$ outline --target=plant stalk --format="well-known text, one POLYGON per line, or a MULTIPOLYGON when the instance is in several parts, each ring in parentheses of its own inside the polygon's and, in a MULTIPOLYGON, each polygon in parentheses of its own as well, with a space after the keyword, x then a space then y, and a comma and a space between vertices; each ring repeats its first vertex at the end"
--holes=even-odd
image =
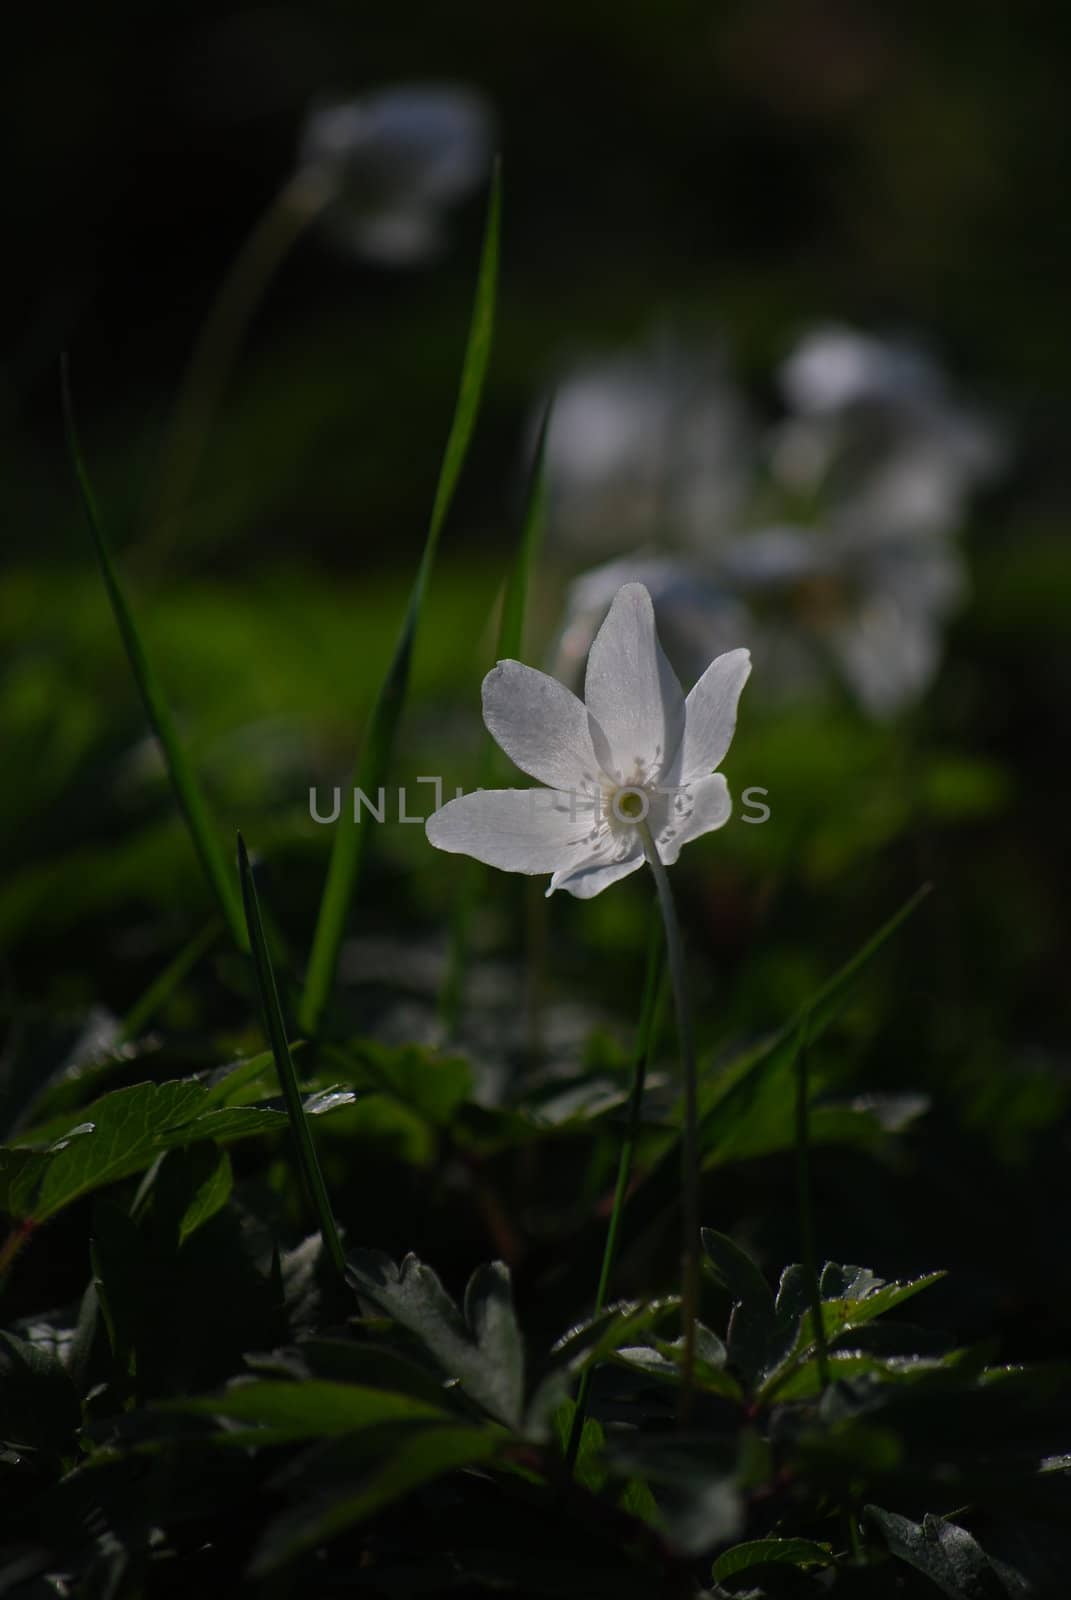
MULTIPOLYGON (((662 932, 660 924, 654 924, 649 941, 640 1021, 633 1054, 632 1077, 627 1121, 620 1150, 614 1197, 594 1303, 594 1316, 598 1316, 605 1306, 616 1260, 622 1218, 629 1188, 647 1073, 659 1031, 658 1025, 664 989, 664 966, 662 958, 662 932)), ((566 1463, 570 1473, 574 1469, 586 1419, 592 1368, 587 1368, 581 1376, 566 1454, 566 1463)))
POLYGON ((677 1423, 684 1427, 690 1413, 693 1392, 701 1264, 701 1248, 699 1206, 698 1094, 696 1057, 680 930, 669 880, 645 818, 636 823, 643 838, 646 857, 654 877, 665 936, 667 961, 674 999, 678 1041, 685 1095, 681 1179, 683 1226, 682 1249, 682 1311, 683 1333, 682 1374, 677 1423))
POLYGON ((299 1170, 310 1206, 319 1224, 322 1241, 340 1283, 345 1282, 345 1258, 307 1117, 304 1108, 283 1020, 275 978, 264 934, 255 882, 244 840, 239 833, 237 840, 240 879, 264 1026, 271 1047, 296 1149, 299 1170))

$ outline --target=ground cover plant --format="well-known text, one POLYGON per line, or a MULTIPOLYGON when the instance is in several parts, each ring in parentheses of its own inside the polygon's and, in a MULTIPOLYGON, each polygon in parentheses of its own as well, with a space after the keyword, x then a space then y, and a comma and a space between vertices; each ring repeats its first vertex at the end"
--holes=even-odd
MULTIPOLYGON (((287 176, 209 297, 156 445, 147 508, 131 513, 130 451, 99 433, 78 343, 49 369, 47 423, 77 557, 68 568, 31 550, 12 565, 0 610, 13 664, 0 697, 6 855, 0 901, 0 1593, 13 1596, 432 1595, 1060 1599, 1071 1567, 1071 1290, 1062 1225, 1069 1111, 1057 809, 1036 800, 1061 747, 1059 640, 1068 575, 1037 419, 971 397, 920 336, 853 325, 837 306, 733 361, 732 322, 657 324, 541 364, 522 279, 511 280, 508 213, 525 205, 489 101, 469 86, 412 83, 314 105, 287 176), (336 574, 266 530, 286 473, 284 433, 344 383, 329 336, 263 372, 270 398, 229 401, 290 257, 315 239, 383 274, 431 262, 425 285, 459 282, 431 385, 443 406, 425 464, 384 344, 370 343, 399 438, 385 474, 420 525, 336 574), (480 485, 499 455, 504 488, 482 539, 480 485), (212 450, 227 427, 236 482, 212 450)), ((389 502, 351 452, 331 467, 380 513, 389 502)))

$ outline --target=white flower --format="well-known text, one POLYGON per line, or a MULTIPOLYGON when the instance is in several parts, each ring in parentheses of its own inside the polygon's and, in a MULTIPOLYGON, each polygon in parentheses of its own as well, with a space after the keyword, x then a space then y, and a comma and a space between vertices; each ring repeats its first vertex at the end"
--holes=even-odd
POLYGON ((411 84, 391 87, 359 99, 330 102, 313 110, 307 119, 300 150, 300 167, 321 179, 334 197, 328 216, 333 230, 345 246, 364 258, 392 265, 408 265, 432 258, 441 251, 441 214, 482 181, 490 165, 495 121, 484 98, 471 89, 451 84, 411 84))
POLYGON ((855 539, 923 537, 957 532, 972 491, 999 472, 1007 453, 1007 443, 990 421, 952 399, 943 372, 927 352, 906 341, 889 341, 832 323, 807 332, 782 366, 778 379, 792 414, 774 434, 770 465, 774 480, 796 495, 821 495, 825 525, 855 539))
POLYGON ((705 545, 719 529, 733 524, 747 490, 752 429, 742 399, 727 377, 721 352, 714 346, 689 347, 665 336, 637 349, 614 353, 577 367, 557 385, 547 449, 548 527, 561 544, 592 552, 620 549, 622 543, 668 536, 684 544, 705 545))
POLYGON ((940 663, 943 621, 962 600, 967 585, 964 564, 956 547, 944 539, 862 540, 810 528, 774 527, 755 532, 724 549, 722 575, 763 619, 744 633, 762 660, 764 676, 776 673, 778 652, 792 680, 803 691, 811 686, 825 656, 871 717, 888 717, 915 701, 932 683, 940 663), (810 662, 800 651, 805 642, 810 645, 810 662))
POLYGON ((450 802, 427 819, 427 838, 438 848, 471 856, 500 869, 552 877, 547 893, 562 887, 578 898, 589 898, 643 865, 648 832, 663 864, 673 864, 683 844, 725 824, 732 811, 725 777, 716 771, 732 740, 739 696, 751 667, 747 650, 736 649, 714 659, 686 698, 658 642, 651 596, 640 583, 621 587, 589 652, 584 703, 555 678, 512 660, 499 662, 483 681, 483 713, 488 730, 517 766, 548 787, 475 792, 450 802))

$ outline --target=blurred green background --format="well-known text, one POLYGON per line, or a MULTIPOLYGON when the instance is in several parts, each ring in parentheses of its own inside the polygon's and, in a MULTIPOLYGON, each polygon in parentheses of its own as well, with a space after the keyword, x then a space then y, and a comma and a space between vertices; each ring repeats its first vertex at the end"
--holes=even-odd
MULTIPOLYGON (((1066 1022, 1069 516, 1067 355, 1071 228, 1060 200, 1069 118, 1064 80, 1071 22, 1036 3, 857 5, 844 0, 547 4, 511 11, 484 3, 236 8, 192 4, 28 14, 1 71, 14 155, 5 183, 9 327, 0 379, 0 474, 3 484, 0 933, 5 1027, 12 1038, 78 1023, 93 1004, 121 1012, 209 915, 100 587, 61 437, 57 360, 68 349, 84 441, 108 524, 127 564, 145 631, 227 838, 238 824, 265 859, 265 892, 296 953, 308 948, 328 837, 308 819, 307 788, 343 778, 388 657, 423 537, 464 345, 484 205, 479 190, 457 210, 440 260, 405 271, 352 259, 311 226, 274 275, 244 340, 173 542, 158 559, 144 537, 169 416, 197 332, 236 253, 293 169, 303 121, 316 97, 408 81, 464 81, 485 93, 500 121, 506 199, 499 318, 487 396, 430 595, 398 761, 398 782, 432 771, 471 785, 479 758, 478 684, 493 655, 493 602, 513 552, 533 407, 574 358, 632 344, 661 323, 716 332, 755 408, 777 415, 773 371, 803 328, 827 319, 916 333, 1011 439, 1007 471, 974 502, 964 538, 972 596, 950 626, 941 675, 917 708, 877 725, 848 703, 743 713, 728 778, 770 789, 771 823, 730 829, 690 848, 677 873, 710 1049, 776 1024, 924 880, 936 891, 884 958, 837 1042, 847 1087, 928 1092, 933 1108, 906 1137, 898 1185, 857 1156, 831 1157, 819 1184, 826 1253, 895 1271, 958 1263, 961 1332, 999 1325, 1012 1353, 1053 1354, 1071 1323, 1068 1268, 1053 1263, 1071 1094, 1066 1022)), ((650 900, 635 878, 588 905, 552 902, 548 990, 628 1026, 650 900)), ((458 864, 429 850, 420 828, 381 829, 354 927, 361 937, 403 938, 399 973, 440 948, 458 864)), ((585 564, 550 537, 529 619, 530 658, 546 660, 568 578, 585 564)), ((739 1203, 771 1250, 794 1234, 783 1174, 750 1171, 739 1203)), ((523 884, 497 880, 477 940, 486 956, 523 953, 523 884)), ((227 984, 208 982, 164 1019, 177 1028, 236 1023, 227 984)), ((390 1011, 355 947, 346 998, 358 1025, 375 1030, 390 1011)))

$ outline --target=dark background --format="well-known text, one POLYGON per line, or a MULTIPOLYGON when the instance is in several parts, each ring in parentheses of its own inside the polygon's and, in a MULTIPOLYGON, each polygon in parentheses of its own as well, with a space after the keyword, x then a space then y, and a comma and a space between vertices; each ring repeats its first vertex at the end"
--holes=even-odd
MULTIPOLYGON (((923 335, 966 389, 1002 416, 1015 445, 1012 466, 967 530, 974 600, 952 629, 946 673, 911 726, 877 731, 845 716, 744 730, 736 771, 745 783, 778 772, 784 832, 710 855, 682 889, 694 950, 712 976, 706 1027, 711 1043, 773 1024, 927 877, 936 893, 888 956, 844 1049, 857 1087, 924 1088, 935 1100, 899 1188, 831 1162, 821 1221, 830 1255, 866 1254, 891 1271, 959 1261, 965 1333, 998 1322, 1015 1350, 1052 1354, 1067 1330, 1069 1295, 1057 1224, 1067 1152, 1067 854, 1068 350, 1071 235, 1065 198, 1069 21, 1038 4, 683 3, 549 4, 515 9, 483 4, 226 9, 205 5, 26 10, 2 71, 10 156, 5 176, 6 356, 0 391, 0 476, 3 483, 4 857, 0 925, 12 1014, 39 1018, 127 1004, 204 916, 205 902, 162 784, 145 766, 141 717, 100 591, 62 444, 56 368, 68 349, 84 438, 110 526, 137 576, 147 633, 225 822, 250 826, 271 863, 274 901, 299 946, 310 930, 326 843, 302 816, 306 786, 342 772, 384 663, 426 522, 464 341, 483 209, 478 194, 456 217, 449 253, 431 269, 402 272, 355 264, 312 229, 282 267, 249 331, 178 539, 163 567, 139 566, 139 542, 165 424, 194 335, 233 256, 292 169, 304 112, 316 96, 409 80, 460 79, 484 90, 501 116, 506 198, 500 319, 487 400, 443 551, 418 656, 404 767, 418 773, 437 739, 463 767, 477 751, 476 690, 490 647, 485 618, 512 547, 520 465, 534 400, 572 353, 637 338, 664 316, 721 330, 757 403, 773 405, 772 368, 801 327, 824 316, 923 335), (950 768, 967 782, 966 804, 929 804, 922 779, 950 768)), ((559 985, 623 1006, 636 971, 646 903, 629 888, 583 909, 555 907, 559 985)), ((369 922, 433 938, 454 880, 408 836, 385 842, 368 891, 369 922)), ((550 634, 568 562, 549 560, 534 609, 535 650, 550 634)), ((791 1241, 791 1217, 766 1210, 765 1238, 791 1241)))

